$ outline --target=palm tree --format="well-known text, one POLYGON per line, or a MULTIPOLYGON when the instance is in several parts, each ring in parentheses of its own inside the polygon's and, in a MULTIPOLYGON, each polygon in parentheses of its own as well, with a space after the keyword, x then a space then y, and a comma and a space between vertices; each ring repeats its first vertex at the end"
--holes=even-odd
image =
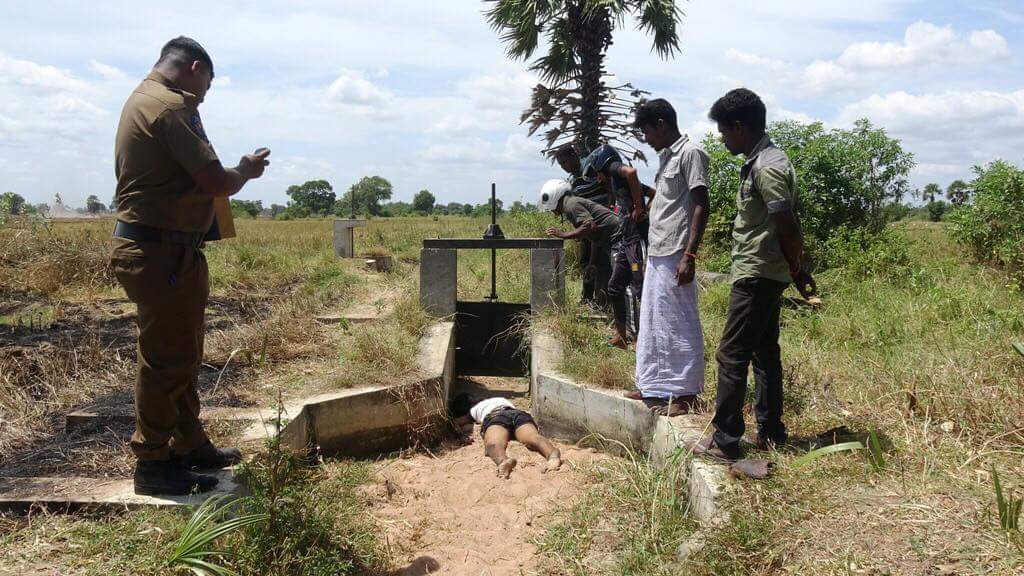
POLYGON ((484 0, 491 5, 485 12, 490 25, 500 33, 510 58, 525 61, 533 57, 543 34, 546 40, 548 52, 532 61, 531 69, 539 75, 542 82, 535 87, 530 107, 523 113, 522 122, 529 122, 531 136, 540 128, 555 124, 544 133, 548 151, 571 140, 582 150, 589 150, 604 141, 629 150, 634 157, 643 158, 638 149, 626 140, 635 135, 629 120, 638 98, 645 93, 626 83, 605 83, 609 77, 603 64, 615 30, 624 26, 628 16, 635 17, 641 30, 652 36, 652 49, 662 58, 668 59, 679 50, 678 24, 683 14, 672 0, 484 0))

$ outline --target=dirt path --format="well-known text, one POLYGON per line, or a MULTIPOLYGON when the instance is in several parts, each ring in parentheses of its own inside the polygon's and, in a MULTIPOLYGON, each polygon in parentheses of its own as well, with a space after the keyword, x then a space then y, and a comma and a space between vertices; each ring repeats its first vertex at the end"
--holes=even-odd
MULTIPOLYGON (((509 480, 497 478, 493 462, 484 456, 480 428, 477 424, 470 445, 447 445, 438 455, 422 454, 382 463, 378 472, 377 503, 372 512, 383 527, 395 561, 401 566, 414 565, 397 573, 409 576, 425 574, 423 567, 433 565, 436 574, 474 576, 530 575, 538 573, 538 559, 533 541, 544 529, 557 508, 575 497, 583 480, 580 466, 609 457, 593 450, 557 443, 565 461, 561 471, 543 473, 543 459, 513 440, 508 453, 520 462, 509 480)), ((468 392, 479 399, 495 396, 507 397, 520 409, 529 410, 528 379, 522 378, 477 377, 459 377, 453 385, 453 393, 468 392)))
MULTIPOLYGON (((494 464, 484 456, 478 426, 473 443, 447 452, 438 457, 425 454, 384 463, 378 473, 377 503, 372 512, 382 526, 395 560, 403 567, 419 558, 422 567, 425 558, 436 560, 436 573, 457 576, 493 576, 538 574, 538 561, 532 540, 541 533, 558 505, 569 501, 577 494, 581 478, 580 465, 608 457, 593 450, 558 444, 566 461, 562 469, 552 473, 542 473, 542 459, 514 441, 508 452, 520 462, 508 481, 495 476, 494 464)), ((407 576, 425 574, 421 567, 398 572, 407 576)))

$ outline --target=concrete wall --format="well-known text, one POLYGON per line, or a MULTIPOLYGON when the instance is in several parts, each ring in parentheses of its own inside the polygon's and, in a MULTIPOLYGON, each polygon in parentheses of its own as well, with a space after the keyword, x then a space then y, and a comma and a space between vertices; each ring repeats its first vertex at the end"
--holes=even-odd
POLYGON ((306 402, 301 411, 281 432, 282 443, 295 449, 318 451, 321 455, 369 456, 404 448, 417 443, 434 441, 446 427, 446 406, 454 371, 454 323, 448 322, 432 325, 420 343, 419 357, 419 376, 416 380, 394 386, 365 388, 321 396, 306 402))
POLYGON ((572 442, 576 442, 596 434, 650 456, 655 463, 684 466, 688 482, 690 511, 702 523, 716 522, 721 514, 716 501, 725 485, 724 468, 691 458, 691 446, 708 431, 707 418, 691 415, 669 418, 655 415, 642 403, 624 398, 623 391, 583 387, 557 370, 563 356, 561 344, 550 334, 542 332, 533 335, 531 355, 531 390, 533 415, 544 434, 572 442))

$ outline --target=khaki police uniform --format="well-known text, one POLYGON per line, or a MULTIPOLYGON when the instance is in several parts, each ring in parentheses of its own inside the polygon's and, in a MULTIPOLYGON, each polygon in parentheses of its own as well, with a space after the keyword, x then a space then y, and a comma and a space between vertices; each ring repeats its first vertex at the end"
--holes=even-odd
POLYGON ((115 141, 115 171, 117 179, 117 228, 110 262, 116 277, 138 309, 138 372, 135 388, 136 429, 131 440, 132 450, 140 460, 167 460, 172 452, 185 455, 209 440, 199 420, 198 373, 203 356, 204 314, 209 294, 208 267, 200 245, 214 223, 214 198, 201 190, 191 175, 218 158, 203 130, 195 96, 180 89, 156 71, 151 73, 135 90, 124 105, 115 141))

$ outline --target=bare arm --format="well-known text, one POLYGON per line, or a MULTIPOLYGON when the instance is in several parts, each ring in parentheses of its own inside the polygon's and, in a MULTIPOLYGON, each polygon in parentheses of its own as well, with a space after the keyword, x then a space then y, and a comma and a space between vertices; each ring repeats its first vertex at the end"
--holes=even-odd
POLYGON ((632 219, 636 222, 642 221, 646 216, 643 200, 643 187, 638 178, 637 170, 631 166, 622 165, 619 171, 621 177, 625 178, 629 187, 633 204, 632 219))
POLYGON ((593 219, 585 221, 582 225, 569 232, 563 232, 555 228, 549 228, 546 233, 550 236, 569 240, 574 239, 586 239, 593 235, 597 230, 597 225, 593 219))
POLYGON ((269 149, 261 148, 254 153, 242 157, 238 165, 233 168, 224 168, 218 159, 211 162, 193 174, 193 178, 203 191, 215 197, 226 197, 236 194, 249 180, 259 178, 268 164, 269 149))
POLYGON ((792 210, 786 210, 772 215, 778 236, 780 247, 786 260, 789 265, 792 276, 796 277, 800 271, 803 252, 803 237, 799 219, 792 210))
POLYGON ((690 191, 694 203, 687 246, 677 268, 676 275, 677 284, 681 286, 691 283, 695 277, 695 257, 703 237, 709 217, 709 205, 708 190, 706 186, 698 186, 690 191))

